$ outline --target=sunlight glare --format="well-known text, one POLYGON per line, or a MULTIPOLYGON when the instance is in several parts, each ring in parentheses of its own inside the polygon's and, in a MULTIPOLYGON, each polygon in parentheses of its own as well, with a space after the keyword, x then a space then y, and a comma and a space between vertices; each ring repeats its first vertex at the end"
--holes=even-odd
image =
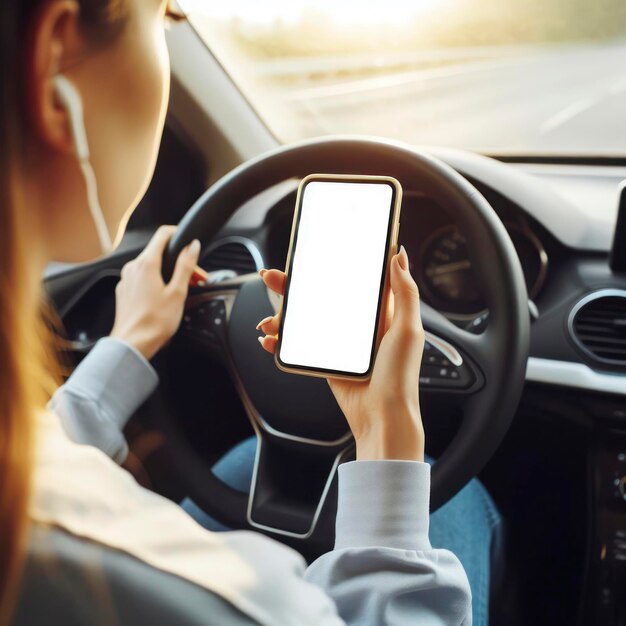
POLYGON ((297 22, 306 12, 313 12, 325 15, 336 24, 366 25, 402 23, 406 20, 428 12, 444 8, 453 0, 338 0, 271 0, 260 2, 256 0, 232 0, 220 3, 208 0, 181 0, 180 4, 186 12, 224 19, 237 18, 249 23, 263 23, 275 21, 278 15, 285 22, 297 22))

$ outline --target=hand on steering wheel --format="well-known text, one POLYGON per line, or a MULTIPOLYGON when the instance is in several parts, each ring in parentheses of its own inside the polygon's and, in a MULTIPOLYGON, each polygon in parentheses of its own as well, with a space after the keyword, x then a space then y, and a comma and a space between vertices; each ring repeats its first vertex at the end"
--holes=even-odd
MULTIPOLYGON (((384 296, 388 304, 386 318, 383 325, 383 333, 371 378, 367 381, 327 378, 330 387, 355 437, 357 460, 398 459, 424 461, 424 431, 420 412, 418 380, 424 345, 424 330, 421 323, 419 294, 417 286, 410 273, 406 251, 403 246, 399 253, 393 257, 390 267, 390 280, 384 296)), ((257 327, 266 334, 259 340, 264 349, 271 353, 275 351, 280 320, 280 314, 262 320, 257 327)), ((261 271, 261 276, 267 287, 282 296, 285 288, 286 276, 284 272, 273 269, 261 271)))
POLYGON ((121 277, 116 289, 116 307, 115 320, 111 336, 121 339, 133 346, 149 361, 172 337, 180 325, 191 276, 195 270, 200 252, 200 243, 197 239, 184 248, 178 256, 174 272, 170 281, 166 283, 162 276, 162 263, 163 253, 169 241, 176 231, 177 226, 165 225, 160 227, 142 253, 135 259, 126 264, 122 270, 121 277))

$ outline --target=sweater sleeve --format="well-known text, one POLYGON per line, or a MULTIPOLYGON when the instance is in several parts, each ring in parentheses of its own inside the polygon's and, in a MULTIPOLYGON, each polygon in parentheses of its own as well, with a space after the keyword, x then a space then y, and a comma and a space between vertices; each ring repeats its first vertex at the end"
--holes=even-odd
POLYGON ((158 376, 148 361, 130 345, 118 339, 108 337, 100 340, 75 370, 64 385, 59 388, 51 399, 48 408, 58 415, 68 437, 76 443, 90 445, 98 448, 117 462, 122 463, 127 456, 128 448, 123 432, 123 428, 132 415, 154 390, 158 383, 158 376))
POLYGON ((472 620, 470 583, 460 562, 450 551, 432 548, 428 537, 429 515, 430 467, 426 462, 386 461, 359 461, 343 464, 339 469, 339 489, 335 547, 333 551, 323 555, 310 565, 306 572, 306 578, 320 587, 334 600, 340 615, 346 623, 367 626, 419 624, 423 626, 470 625, 472 620))

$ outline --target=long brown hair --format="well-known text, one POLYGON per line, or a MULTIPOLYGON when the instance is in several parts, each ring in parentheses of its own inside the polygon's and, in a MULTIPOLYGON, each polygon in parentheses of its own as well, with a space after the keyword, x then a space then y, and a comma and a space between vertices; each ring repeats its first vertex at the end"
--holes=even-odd
MULTIPOLYGON (((0 4, 0 624, 8 624, 17 594, 27 535, 27 523, 34 442, 34 419, 38 411, 44 410, 46 401, 56 385, 48 327, 43 318, 42 293, 39 276, 29 256, 27 210, 20 198, 19 172, 25 145, 27 117, 24 99, 26 79, 22 67, 25 41, 30 18, 45 0, 3 0, 0 4)), ((103 34, 112 34, 123 21, 125 0, 79 0, 83 26, 103 34)))

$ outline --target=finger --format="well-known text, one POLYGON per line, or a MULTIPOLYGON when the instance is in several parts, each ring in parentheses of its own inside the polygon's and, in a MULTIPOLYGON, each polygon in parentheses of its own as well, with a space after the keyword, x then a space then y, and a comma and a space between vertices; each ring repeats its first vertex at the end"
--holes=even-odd
POLYGON ((391 264, 391 288, 393 293, 394 303, 394 310, 392 322, 392 326, 400 325, 404 330, 421 328, 420 307, 419 291, 417 286, 410 273, 408 258, 404 246, 401 246, 400 252, 393 257, 391 264))
POLYGON ((275 314, 277 315, 267 317, 261 320, 256 327, 257 330, 261 330, 264 334, 269 335, 277 335, 279 330, 280 322, 280 314, 275 314))
POLYGON ((177 259, 173 275, 169 284, 173 289, 187 291, 190 280, 195 270, 201 248, 200 240, 195 239, 189 245, 182 250, 177 259))
POLYGON ((175 232, 177 227, 172 225, 164 225, 159 227, 148 244, 139 256, 141 258, 159 259, 159 262, 169 241, 175 232))
POLYGON ((267 270, 262 268, 259 273, 263 281, 268 288, 280 295, 284 295, 286 280, 286 274, 280 270, 274 269, 267 270))
POLYGON ((274 354, 277 344, 277 337, 268 335, 262 337, 258 337, 259 342, 262 347, 269 353, 274 354))

